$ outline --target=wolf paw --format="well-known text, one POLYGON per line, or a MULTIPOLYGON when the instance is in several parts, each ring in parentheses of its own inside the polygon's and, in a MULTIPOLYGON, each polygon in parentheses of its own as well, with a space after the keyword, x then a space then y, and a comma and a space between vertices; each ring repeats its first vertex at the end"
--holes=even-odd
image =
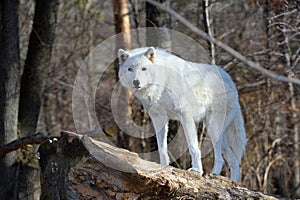
POLYGON ((203 175, 203 170, 196 168, 191 168, 187 170, 190 171, 194 171, 200 174, 201 175, 203 175))

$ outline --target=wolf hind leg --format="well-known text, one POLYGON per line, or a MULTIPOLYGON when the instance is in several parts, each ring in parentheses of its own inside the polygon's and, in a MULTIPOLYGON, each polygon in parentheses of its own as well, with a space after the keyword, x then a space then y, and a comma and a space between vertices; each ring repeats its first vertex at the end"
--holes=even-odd
POLYGON ((230 147, 226 147, 228 148, 224 149, 224 153, 230 169, 230 175, 231 179, 235 182, 239 182, 238 181, 240 174, 240 164, 239 160, 230 147))
POLYGON ((226 117, 224 123, 221 123, 224 118, 223 118, 222 114, 215 112, 214 112, 207 118, 206 122, 207 126, 207 132, 212 142, 214 151, 214 166, 211 172, 213 174, 220 174, 223 166, 224 164, 224 159, 222 155, 222 151, 224 150, 224 140, 225 130, 227 130, 234 116, 234 112, 229 113, 226 117))
POLYGON ((235 182, 237 182, 239 178, 240 174, 240 165, 243 153, 244 153, 247 140, 246 137, 243 120, 240 112, 239 111, 231 123, 228 129, 225 133, 223 146, 225 157, 227 161, 230 168, 231 179, 235 182))
POLYGON ((214 163, 213 168, 211 172, 213 174, 217 174, 219 175, 222 169, 224 162, 224 160, 222 156, 222 142, 223 134, 221 129, 220 131, 219 123, 214 120, 207 120, 205 124, 207 128, 207 133, 211 140, 213 146, 214 156, 214 163))
POLYGON ((222 150, 221 141, 216 141, 214 145, 214 164, 213 168, 211 172, 212 174, 216 174, 218 175, 220 174, 224 164, 224 160, 222 156, 222 150))

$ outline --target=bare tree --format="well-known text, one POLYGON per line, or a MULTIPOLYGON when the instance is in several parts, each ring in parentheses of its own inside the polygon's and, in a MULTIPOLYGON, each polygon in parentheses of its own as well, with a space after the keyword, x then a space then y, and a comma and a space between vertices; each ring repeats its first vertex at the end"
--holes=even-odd
MULTIPOLYGON (((169 19, 167 14, 163 12, 155 6, 151 4, 148 2, 146 2, 146 27, 167 28, 171 28, 171 23, 169 19)), ((158 33, 150 29, 146 33, 146 43, 149 47, 149 45, 156 46, 162 48, 171 50, 171 36, 168 30, 161 30, 159 35, 155 35, 158 33)), ((164 5, 170 7, 170 0, 160 0, 159 2, 164 5)))
MULTIPOLYGON (((45 86, 47 82, 50 69, 50 61, 53 41, 54 41, 58 7, 58 0, 50 0, 45 2, 41 0, 36 0, 35 12, 32 31, 30 37, 27 56, 21 82, 20 99, 19 110, 18 127, 19 133, 21 137, 28 136, 35 133, 44 94, 45 86)), ((39 196, 38 190, 39 186, 39 169, 24 163, 20 163, 20 175, 19 179, 20 184, 19 197, 25 199, 37 199, 39 196)), ((28 151, 28 155, 35 155, 36 151, 34 148, 28 151)), ((25 159, 31 159, 30 158, 23 158, 25 159)))
MULTIPOLYGON (((130 32, 130 23, 129 12, 127 2, 126 0, 114 0, 113 2, 115 29, 115 33, 117 34, 121 33, 120 37, 117 38, 116 43, 115 49, 117 54, 118 49, 130 50, 131 41, 130 32)), ((126 122, 131 116, 131 107, 129 106, 129 102, 131 94, 130 91, 124 88, 121 88, 119 101, 118 108, 120 112, 121 116, 124 116, 122 120, 124 120, 124 124, 126 124, 126 122)), ((129 149, 133 148, 137 148, 137 146, 136 145, 132 145, 134 138, 131 138, 124 133, 120 130, 119 129, 118 138, 118 144, 124 147, 129 149)), ((115 70, 116 78, 118 81, 119 62, 118 58, 115 61, 115 70)))
MULTIPOLYGON (((130 45, 131 41, 130 34, 130 20, 128 7, 127 2, 126 0, 114 0, 113 2, 114 16, 115 24, 114 22, 115 28, 115 32, 116 34, 124 32, 123 33, 121 38, 120 36, 118 41, 116 41, 116 49, 122 48, 126 50, 130 50, 130 45)), ((116 63, 116 74, 118 71, 118 63, 116 63)))
MULTIPOLYGON (((212 26, 211 27, 212 21, 211 16, 209 11, 210 5, 210 1, 208 0, 202 0, 203 15, 204 27, 205 32, 211 37, 213 37, 213 33, 212 26)), ((215 55, 216 54, 215 50, 215 46, 213 42, 207 41, 208 43, 208 49, 210 53, 211 57, 211 64, 216 64, 216 60, 215 55)))
MULTIPOLYGON (((20 136, 26 136, 35 133, 40 108, 43 95, 44 86, 47 79, 52 43, 54 39, 54 31, 57 13, 58 1, 46 1, 48 2, 37 1, 36 5, 34 23, 28 50, 24 73, 21 79, 22 68, 20 62, 20 58, 18 25, 18 1, 1 1, 0 5, 1 15, 1 45, 0 72, 1 80, 0 99, 1 104, 0 113, 0 131, 1 135, 0 142, 3 145, 20 136)), ((33 195, 38 188, 39 178, 31 167, 23 162, 17 167, 15 153, 11 153, 1 160, 1 186, 0 199, 12 199, 21 198, 36 199, 38 196, 33 195)), ((22 160, 21 155, 18 159, 22 160)))
MULTIPOLYGON (((17 131, 18 109, 19 102, 20 80, 22 71, 22 67, 20 64, 19 43, 18 26, 18 6, 19 4, 17 0, 4 0, 0 2, 0 144, 1 146, 17 138, 17 131)), ((17 176, 16 157, 16 153, 12 152, 0 160, 0 177, 1 175, 0 184, 0 199, 16 199, 16 194, 15 189, 17 184, 16 180, 17 176)))
MULTIPOLYGON (((284 6, 282 10, 284 10, 278 15, 283 15, 282 21, 284 26, 281 30, 284 39, 282 43, 283 43, 285 63, 289 71, 288 76, 291 77, 295 77, 297 76, 295 72, 299 69, 299 55, 300 49, 299 45, 295 44, 295 41, 297 41, 297 37, 300 33, 299 29, 295 28, 300 24, 299 20, 298 22, 293 20, 299 18, 300 14, 297 11, 297 6, 284 6), (296 16, 293 18, 289 17, 289 15, 296 16)), ((300 197, 300 152, 299 154, 300 149, 299 145, 300 137, 299 123, 296 122, 299 118, 299 112, 297 108, 298 97, 299 93, 295 90, 295 85, 289 82, 289 90, 291 98, 290 100, 291 110, 291 119, 293 124, 292 127, 292 131, 294 135, 293 140, 294 155, 292 156, 295 158, 294 162, 293 171, 294 175, 293 182, 293 191, 297 197, 300 197)))

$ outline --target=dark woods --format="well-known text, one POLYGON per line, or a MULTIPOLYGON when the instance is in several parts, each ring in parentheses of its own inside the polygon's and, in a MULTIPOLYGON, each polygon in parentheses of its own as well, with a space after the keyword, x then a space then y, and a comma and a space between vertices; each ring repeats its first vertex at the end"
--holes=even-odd
MULTIPOLYGON (((9 0, 1 0, 0 5, 0 142, 1 146, 19 138, 39 132, 59 136, 61 130, 77 131, 74 123, 72 109, 72 93, 77 72, 85 58, 95 46, 119 32, 130 29, 149 26, 169 28, 187 35, 201 44, 211 57, 203 62, 215 63, 225 69, 232 77, 238 88, 244 117, 248 141, 247 149, 242 162, 241 185, 250 189, 289 197, 300 198, 300 179, 299 118, 300 92, 299 85, 283 82, 265 76, 253 69, 218 47, 204 40, 169 14, 144 1, 134 0, 95 1, 91 0, 62 1, 54 0, 45 1, 9 0)), ((218 0, 160 0, 159 2, 175 11, 194 25, 203 30, 263 67, 280 75, 299 79, 300 45, 300 1, 262 0, 244 0, 240 1, 218 0)), ((0 160, 0 199, 36 199, 40 198, 39 169, 36 155, 37 145, 27 145, 26 147, 10 153, 0 160)), ((116 81, 115 65, 99 59, 89 70, 90 74, 100 73, 97 66, 108 65, 95 92, 95 110, 102 130, 92 132, 100 140, 98 132, 104 132, 111 142, 120 147, 140 153, 156 150, 155 138, 140 139, 128 135, 119 129, 113 118, 111 106, 111 94, 116 81)), ((129 106, 121 110, 138 125, 150 124, 149 119, 136 99, 132 98, 125 91, 124 95, 127 99, 129 106)), ((171 165, 184 169, 189 168, 190 161, 187 153, 171 165)), ((203 161, 205 172, 209 172, 212 166, 213 154, 208 154, 203 161)), ((127 35, 117 45, 127 45, 122 48, 131 48, 130 42, 134 39, 127 35)), ((167 48, 170 43, 170 37, 167 33, 163 38, 156 38, 159 44, 163 43, 167 48)), ((169 128, 172 132, 173 138, 178 128, 177 122, 171 122, 169 128)), ((205 130, 199 127, 199 138, 205 135, 205 130)), ((139 135, 151 130, 151 126, 147 126, 139 135)), ((86 118, 84 105, 82 105, 82 118, 86 118)), ((228 174, 228 168, 221 173, 228 174)), ((88 127, 88 123, 80 125, 88 127)))

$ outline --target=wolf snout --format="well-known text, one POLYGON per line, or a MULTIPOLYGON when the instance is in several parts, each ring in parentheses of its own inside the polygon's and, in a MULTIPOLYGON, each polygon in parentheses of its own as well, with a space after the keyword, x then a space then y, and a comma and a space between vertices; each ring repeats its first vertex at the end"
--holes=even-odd
POLYGON ((138 80, 133 80, 133 86, 136 88, 140 88, 140 81, 138 80))

